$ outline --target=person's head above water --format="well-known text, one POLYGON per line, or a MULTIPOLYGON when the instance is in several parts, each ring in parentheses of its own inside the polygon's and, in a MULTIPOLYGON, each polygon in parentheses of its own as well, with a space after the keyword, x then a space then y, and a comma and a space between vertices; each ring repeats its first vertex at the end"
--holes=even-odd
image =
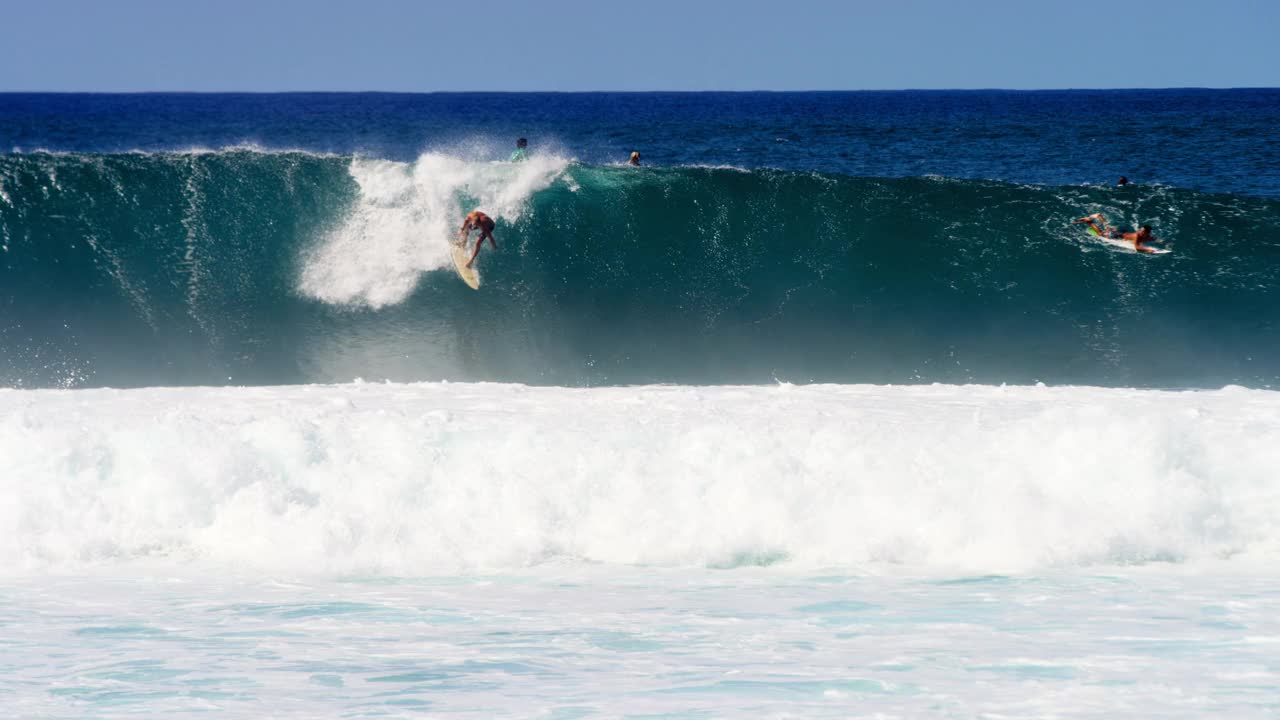
POLYGON ((1117 185, 1122 186, 1129 184, 1129 181, 1126 176, 1120 176, 1119 181, 1118 179, 1117 185))
POLYGON ((1152 231, 1151 225, 1142 225, 1139 229, 1139 234, 1144 235, 1150 235, 1152 231))
POLYGON ((522 137, 516 141, 516 148, 527 148, 528 143, 527 139, 522 137))
POLYGON ((637 151, 633 151, 631 154, 628 162, 632 165, 640 165, 640 153, 637 151))

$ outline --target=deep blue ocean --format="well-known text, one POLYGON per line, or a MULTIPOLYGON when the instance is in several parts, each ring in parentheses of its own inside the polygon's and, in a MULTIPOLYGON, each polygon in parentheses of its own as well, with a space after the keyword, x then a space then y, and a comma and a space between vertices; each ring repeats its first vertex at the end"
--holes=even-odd
POLYGON ((1137 91, 542 94, 1 94, 0 122, 0 384, 7 387, 286 384, 363 379, 497 381, 579 386, 649 383, 1031 383, 1153 387, 1272 386, 1280 381, 1280 90, 1141 90, 1137 91), (479 206, 497 219, 498 250, 481 252, 482 290, 472 292, 454 275, 445 249, 464 213, 479 206), (1097 211, 1122 228, 1148 223, 1173 252, 1153 258, 1096 242, 1069 221, 1097 211), (516 137, 529 138, 531 162, 507 163, 516 137), (623 164, 633 149, 643 154, 640 169, 623 164))

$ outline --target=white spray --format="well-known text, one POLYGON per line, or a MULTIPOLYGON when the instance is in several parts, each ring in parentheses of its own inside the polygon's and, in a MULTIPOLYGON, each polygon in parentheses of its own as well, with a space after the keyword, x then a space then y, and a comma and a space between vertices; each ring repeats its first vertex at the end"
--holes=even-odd
POLYGON ((474 162, 438 153, 426 153, 412 164, 383 160, 355 158, 349 170, 359 187, 359 199, 345 221, 318 244, 304 262, 299 289, 302 294, 328 303, 359 305, 378 308, 402 302, 415 288, 423 272, 450 267, 449 242, 455 236, 466 212, 479 208, 499 222, 516 223, 534 193, 550 185, 568 164, 560 157, 536 156, 523 163, 474 162))
POLYGON ((146 562, 171 567, 193 563, 253 572, 414 574, 519 568, 546 562, 662 566, 731 566, 782 563, 790 567, 906 568, 1004 572, 1066 566, 1208 561, 1272 572, 1280 555, 1280 393, 1237 389, 1189 393, 1083 388, 1011 388, 930 386, 674 387, 576 389, 450 384, 0 392, 0 575, 146 562))

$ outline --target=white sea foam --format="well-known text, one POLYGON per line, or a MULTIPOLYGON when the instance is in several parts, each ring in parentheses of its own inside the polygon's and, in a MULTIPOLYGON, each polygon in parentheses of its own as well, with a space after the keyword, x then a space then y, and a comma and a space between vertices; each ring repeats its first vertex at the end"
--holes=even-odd
POLYGON ((1240 389, 1186 393, 1070 388, 810 386, 566 389, 484 384, 351 385, 290 388, 0 391, 0 527, 6 528, 0 568, 20 572, 140 562, 225 567, 268 573, 430 574, 580 562, 624 565, 844 567, 876 572, 896 567, 988 572, 1159 561, 1274 566, 1280 552, 1280 393, 1240 389))
POLYGON ((385 160, 355 158, 349 171, 359 186, 359 199, 344 222, 320 242, 304 263, 300 281, 300 292, 328 303, 361 305, 376 308, 401 302, 413 291, 423 272, 450 267, 449 241, 455 236, 466 212, 479 208, 499 222, 513 223, 519 219, 531 194, 549 185, 569 163, 562 158, 540 155, 521 163, 473 162, 444 154, 427 153, 411 164, 385 160))

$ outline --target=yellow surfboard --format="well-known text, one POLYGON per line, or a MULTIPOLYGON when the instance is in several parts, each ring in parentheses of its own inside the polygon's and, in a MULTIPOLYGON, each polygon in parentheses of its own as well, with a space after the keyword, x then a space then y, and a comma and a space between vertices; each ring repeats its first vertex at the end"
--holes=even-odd
POLYGON ((466 267, 468 261, 470 256, 466 249, 465 243, 456 243, 451 243, 451 255, 458 275, 467 285, 473 289, 479 289, 480 283, 480 277, 477 271, 474 267, 470 268, 466 267))

